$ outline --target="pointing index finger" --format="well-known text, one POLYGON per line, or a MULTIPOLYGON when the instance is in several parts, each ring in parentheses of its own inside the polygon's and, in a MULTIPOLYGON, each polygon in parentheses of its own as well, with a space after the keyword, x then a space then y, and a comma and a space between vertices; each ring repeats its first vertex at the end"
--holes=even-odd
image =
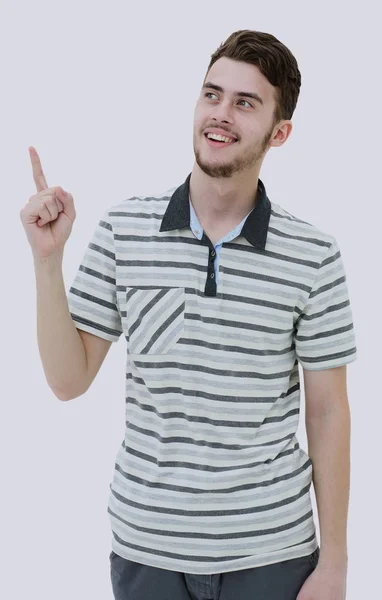
POLYGON ((30 156, 32 164, 33 176, 36 186, 38 192, 48 188, 48 187, 42 168, 41 162, 38 154, 34 147, 30 146, 29 149, 30 156))

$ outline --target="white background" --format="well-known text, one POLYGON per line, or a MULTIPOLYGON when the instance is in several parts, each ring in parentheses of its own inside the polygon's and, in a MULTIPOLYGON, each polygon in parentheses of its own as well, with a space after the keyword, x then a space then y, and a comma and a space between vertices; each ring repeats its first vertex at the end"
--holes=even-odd
MULTIPOLYGON (((381 436, 381 308, 380 304, 381 242, 381 40, 378 2, 370 2, 198 2, 63 2, 2 0, 0 6, 1 108, 0 112, 1 234, 1 480, 0 543, 1 561, 0 596, 7 600, 34 598, 41 600, 112 600, 108 558, 112 543, 106 504, 115 460, 124 432, 125 339, 113 344, 94 383, 86 394, 67 404, 56 399, 46 382, 37 346, 35 282, 32 255, 18 214, 35 190, 28 150, 31 144, 38 150, 49 187, 60 185, 73 194, 78 215, 64 253, 64 280, 68 291, 86 247, 104 209, 131 196, 161 192, 181 184, 192 169, 194 158, 192 143, 193 111, 212 52, 235 30, 248 28, 272 33, 293 51, 302 74, 302 86, 290 137, 283 147, 270 149, 260 173, 270 199, 298 217, 335 236, 342 251, 352 306, 359 359, 348 367, 348 392, 352 415, 352 480, 348 533, 349 564, 347 600, 377 597, 380 590, 381 520, 380 446, 381 436)), ((307 449, 303 395, 298 440, 307 449)))

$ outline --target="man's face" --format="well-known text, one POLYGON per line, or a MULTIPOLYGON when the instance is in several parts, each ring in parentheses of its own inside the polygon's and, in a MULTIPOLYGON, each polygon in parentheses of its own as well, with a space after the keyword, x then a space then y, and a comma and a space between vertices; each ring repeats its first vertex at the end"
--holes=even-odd
POLYGON ((226 178, 257 166, 264 157, 276 129, 273 122, 273 112, 275 107, 274 88, 256 66, 222 57, 213 64, 206 77, 205 83, 195 107, 193 141, 195 159, 200 168, 209 176, 226 178), (230 143, 215 143, 207 138, 205 132, 211 129, 220 129, 238 140, 230 143), (238 96, 236 92, 246 92, 258 95, 263 102, 247 96, 238 96), (211 86, 219 86, 223 91, 216 89, 211 86))

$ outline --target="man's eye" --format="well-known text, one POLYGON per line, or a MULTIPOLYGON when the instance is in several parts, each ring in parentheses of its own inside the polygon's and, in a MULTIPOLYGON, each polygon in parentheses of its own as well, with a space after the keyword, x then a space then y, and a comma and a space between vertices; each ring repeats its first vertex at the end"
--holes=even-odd
POLYGON ((247 103, 251 108, 252 106, 248 101, 244 100, 239 100, 239 102, 247 102, 247 103))

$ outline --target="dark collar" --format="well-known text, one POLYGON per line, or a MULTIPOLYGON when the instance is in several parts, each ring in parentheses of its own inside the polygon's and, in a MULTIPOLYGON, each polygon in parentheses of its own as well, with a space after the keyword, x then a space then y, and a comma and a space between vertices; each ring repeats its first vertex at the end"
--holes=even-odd
MULTIPOLYGON (((245 222, 241 233, 252 245, 258 249, 265 249, 267 234, 271 211, 271 202, 267 196, 265 186, 259 177, 257 196, 255 207, 248 216, 245 222)), ((173 194, 169 202, 160 227, 160 231, 168 231, 190 226, 190 211, 189 188, 191 173, 190 173, 183 184, 178 187, 173 194)))

